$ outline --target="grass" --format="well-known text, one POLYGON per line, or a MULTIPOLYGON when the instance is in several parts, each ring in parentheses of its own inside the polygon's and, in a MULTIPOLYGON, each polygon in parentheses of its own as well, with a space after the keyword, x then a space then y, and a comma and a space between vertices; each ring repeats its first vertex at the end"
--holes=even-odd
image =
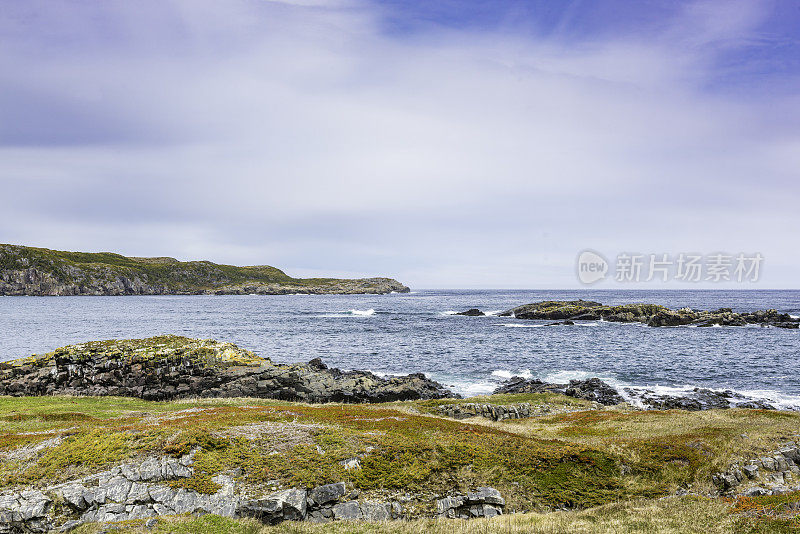
MULTIPOLYGON (((160 521, 154 529, 146 529, 139 525, 130 525, 120 532, 127 533, 151 532, 162 533, 203 534, 231 533, 242 534, 419 534, 558 533, 595 533, 599 534, 682 533, 722 534, 752 532, 729 513, 729 506, 722 502, 708 499, 685 497, 660 500, 638 500, 622 503, 616 503, 581 511, 564 511, 545 514, 535 513, 508 515, 489 520, 479 519, 468 521, 427 519, 404 522, 390 522, 374 524, 345 522, 319 525, 303 523, 283 523, 272 528, 251 520, 234 520, 211 516, 195 518, 174 518, 160 521)), ((99 531, 96 526, 87 526, 75 531, 79 534, 93 534, 99 531)))
POLYGON ((685 498, 660 499, 683 487, 702 493, 710 489, 710 474, 738 460, 757 456, 796 436, 800 427, 800 414, 754 410, 644 412, 622 407, 589 410, 591 403, 548 393, 493 396, 478 399, 402 402, 372 405, 311 405, 259 399, 218 399, 157 402, 111 397, 0 397, 0 490, 30 486, 44 486, 92 473, 122 462, 154 454, 180 456, 197 449, 194 477, 172 484, 212 494, 217 488, 210 478, 217 473, 235 469, 243 487, 308 487, 342 480, 359 489, 365 498, 387 498, 407 491, 413 497, 406 509, 421 515, 432 515, 435 496, 485 485, 496 487, 506 497, 508 511, 528 512, 491 521, 456 522, 416 521, 378 526, 287 524, 272 530, 245 521, 231 524, 220 518, 182 519, 168 525, 176 532, 629 532, 691 532, 689 516, 706 518, 697 525, 721 525, 719 532, 762 532, 764 528, 794 529, 796 519, 775 512, 784 501, 759 500, 738 502, 685 498), (437 405, 469 401, 497 404, 533 403, 581 410, 536 418, 495 422, 480 418, 458 421, 431 415, 437 405), (347 471, 340 462, 358 456, 362 468, 347 471))

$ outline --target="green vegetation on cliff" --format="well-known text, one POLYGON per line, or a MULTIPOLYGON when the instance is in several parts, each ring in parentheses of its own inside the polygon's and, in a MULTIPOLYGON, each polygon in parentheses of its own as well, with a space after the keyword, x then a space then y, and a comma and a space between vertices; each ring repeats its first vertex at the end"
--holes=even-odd
POLYGON ((196 294, 210 293, 223 294, 262 293, 387 293, 393 291, 408 291, 407 287, 393 279, 375 278, 351 280, 327 278, 300 279, 291 277, 279 269, 269 266, 257 266, 241 267, 202 261, 181 262, 173 258, 147 258, 127 257, 109 252, 91 253, 57 251, 41 248, 0 244, 0 295, 57 295, 196 294))

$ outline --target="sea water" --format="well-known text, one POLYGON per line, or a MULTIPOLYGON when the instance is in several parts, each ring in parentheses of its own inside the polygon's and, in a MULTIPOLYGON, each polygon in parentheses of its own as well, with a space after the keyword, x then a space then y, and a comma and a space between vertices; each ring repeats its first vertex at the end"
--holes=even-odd
POLYGON ((369 370, 383 376, 421 372, 466 396, 490 393, 504 380, 515 375, 559 383, 578 378, 599 377, 617 387, 647 388, 676 395, 696 387, 733 390, 787 408, 800 409, 800 331, 756 326, 709 328, 653 328, 642 325, 587 321, 571 326, 545 326, 545 321, 530 321, 496 316, 500 311, 533 301, 587 299, 609 304, 641 302, 700 309, 732 308, 738 312, 770 308, 800 316, 800 291, 755 291, 467 290, 420 290, 406 294, 372 295, 48 297, 0 297, 0 361, 17 358, 84 341, 174 334, 232 342, 276 362, 304 362, 320 356, 330 367, 369 370), (482 317, 466 317, 453 314, 476 306, 490 315, 482 317))

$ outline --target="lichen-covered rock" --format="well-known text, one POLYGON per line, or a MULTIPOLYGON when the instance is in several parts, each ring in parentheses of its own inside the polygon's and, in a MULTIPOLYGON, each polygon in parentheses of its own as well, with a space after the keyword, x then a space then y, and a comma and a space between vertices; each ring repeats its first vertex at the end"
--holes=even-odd
MULTIPOLYGON (((312 402, 376 402, 453 397, 453 393, 421 374, 412 374, 401 377, 383 378, 366 371, 343 371, 328 368, 317 360, 304 364, 277 364, 232 344, 174 336, 162 336, 148 339, 93 342, 61 348, 47 354, 0 363, 0 395, 49 395, 53 394, 130 396, 153 400, 166 400, 190 397, 253 397, 312 402)), ((183 476, 186 468, 175 461, 162 465, 144 465, 139 468, 140 480, 152 480, 183 476)))

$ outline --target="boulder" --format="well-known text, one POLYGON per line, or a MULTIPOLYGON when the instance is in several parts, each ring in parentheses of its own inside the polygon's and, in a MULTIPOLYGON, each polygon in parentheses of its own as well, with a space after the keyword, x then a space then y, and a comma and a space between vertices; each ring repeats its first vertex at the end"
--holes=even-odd
POLYGON ((337 501, 346 494, 346 487, 344 482, 339 482, 337 483, 329 484, 316 487, 311 490, 309 495, 314 502, 318 505, 323 505, 328 503, 337 501))
POLYGON ((454 315, 467 316, 482 316, 486 315, 480 310, 476 308, 472 308, 470 309, 462 312, 458 312, 454 315))

